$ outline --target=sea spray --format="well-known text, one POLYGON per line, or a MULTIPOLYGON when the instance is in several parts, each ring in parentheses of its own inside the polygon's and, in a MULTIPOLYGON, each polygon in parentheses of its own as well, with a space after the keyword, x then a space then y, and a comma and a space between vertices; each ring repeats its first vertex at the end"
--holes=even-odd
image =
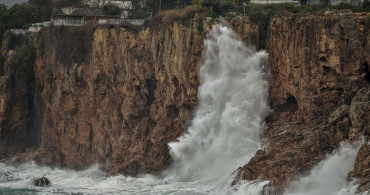
MULTIPOLYGON (((357 186, 356 180, 349 183, 346 182, 346 178, 348 174, 353 168, 354 162, 359 148, 364 141, 363 137, 360 140, 353 144, 346 142, 341 142, 340 147, 311 170, 310 174, 301 178, 297 181, 290 184, 283 195, 319 195, 323 194, 328 195, 352 195, 356 194, 357 186)), ((243 194, 247 195, 268 194, 270 193, 264 191, 270 181, 244 181, 242 180, 235 185, 229 188, 227 194, 243 194)), ((367 195, 367 191, 361 195, 367 195)))
POLYGON ((174 161, 173 167, 164 173, 167 180, 174 181, 192 181, 218 178, 230 175, 237 167, 246 164, 259 148, 260 136, 264 119, 269 110, 267 103, 268 91, 267 76, 264 67, 267 61, 267 54, 263 51, 257 52, 253 49, 246 46, 230 28, 223 25, 214 25, 207 35, 204 45, 203 53, 205 61, 200 70, 200 85, 198 91, 199 106, 196 110, 195 115, 186 133, 175 142, 169 144, 171 155, 174 161))
POLYGON ((353 144, 353 145, 347 142, 341 142, 340 147, 324 160, 319 163, 310 173, 309 175, 304 177, 293 183, 290 186, 286 191, 285 195, 314 195, 321 194, 334 195, 354 194, 355 190, 353 190, 355 185, 354 182, 347 184, 346 179, 347 175, 353 168, 354 162, 358 151, 360 146, 364 143, 364 138, 360 138, 362 139, 353 144))

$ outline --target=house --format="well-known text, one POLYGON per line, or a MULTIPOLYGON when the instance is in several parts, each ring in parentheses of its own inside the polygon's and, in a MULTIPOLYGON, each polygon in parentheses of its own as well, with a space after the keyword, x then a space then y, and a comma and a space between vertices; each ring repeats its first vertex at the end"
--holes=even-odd
POLYGON ((91 22, 96 22, 100 24, 120 24, 121 20, 119 16, 110 16, 103 14, 102 10, 100 8, 80 7, 63 7, 65 8, 61 8, 61 10, 59 13, 55 15, 54 20, 54 25, 59 26, 80 26, 84 25, 88 22, 93 21, 91 22))

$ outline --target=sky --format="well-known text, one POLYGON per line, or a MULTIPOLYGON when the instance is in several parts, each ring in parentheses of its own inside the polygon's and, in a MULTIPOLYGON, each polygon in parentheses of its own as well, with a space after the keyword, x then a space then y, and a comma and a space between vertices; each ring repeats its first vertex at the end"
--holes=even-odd
POLYGON ((8 6, 9 7, 14 6, 12 5, 22 3, 27 1, 29 0, 27 0, 0 0, 0 5, 2 3, 8 6))

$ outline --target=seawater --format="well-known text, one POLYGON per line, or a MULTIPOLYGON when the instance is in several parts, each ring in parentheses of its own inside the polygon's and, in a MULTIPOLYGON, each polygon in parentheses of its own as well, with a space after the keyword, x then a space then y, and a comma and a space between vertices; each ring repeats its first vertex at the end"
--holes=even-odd
MULTIPOLYGON (((187 132, 175 142, 169 144, 171 155, 174 161, 173 165, 159 176, 147 175, 142 175, 136 178, 119 175, 109 177, 95 165, 85 171, 77 171, 39 166, 31 161, 18 166, 7 165, 0 163, 0 194, 149 194, 193 195, 208 194, 241 194, 256 195, 263 194, 263 189, 270 181, 241 181, 237 185, 231 186, 237 168, 247 163, 260 147, 260 134, 264 127, 264 119, 270 110, 267 104, 268 90, 267 53, 263 51, 256 52, 252 47, 246 47, 236 34, 227 25, 217 24, 209 31, 205 40, 203 53, 205 61, 200 70, 200 80, 201 84, 198 90, 199 105, 195 112, 187 132), (32 186, 32 180, 44 176, 49 178, 52 184, 50 187, 42 188, 32 186)), ((355 181, 349 184, 346 183, 345 177, 352 168, 358 148, 347 143, 343 143, 341 147, 313 169, 311 173, 293 184, 287 189, 286 194, 298 194, 307 195, 312 194, 335 195, 354 194, 357 187, 355 181)))
MULTIPOLYGON (((102 171, 95 165, 88 169, 83 171, 77 171, 39 166, 31 161, 15 167, 0 163, 0 194, 106 194, 120 194, 153 195, 160 194, 183 195, 199 195, 212 194, 221 195, 263 195, 263 189, 270 182, 266 181, 241 181, 236 186, 231 186, 234 175, 228 175, 217 179, 190 181, 185 182, 175 181, 169 183, 160 178, 150 175, 142 175, 137 178, 127 177, 121 175, 106 177, 106 173, 102 171), (44 188, 31 186, 34 178, 43 176, 48 177, 53 184, 49 187, 44 188)), ((290 186, 286 191, 285 195, 354 195, 358 186, 356 181, 346 183, 346 177, 348 173, 353 167, 355 156, 359 147, 346 143, 342 143, 341 147, 312 169, 310 174, 301 178, 290 186)), ((361 195, 368 195, 370 192, 365 192, 361 195)))

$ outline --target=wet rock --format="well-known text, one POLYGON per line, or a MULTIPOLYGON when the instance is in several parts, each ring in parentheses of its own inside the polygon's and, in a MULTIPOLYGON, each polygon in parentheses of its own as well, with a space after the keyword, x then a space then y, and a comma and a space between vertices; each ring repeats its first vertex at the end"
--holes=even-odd
POLYGON ((358 179, 359 184, 358 191, 359 192, 363 192, 370 189, 370 171, 369 167, 370 163, 370 145, 366 143, 364 143, 360 149, 359 149, 354 166, 354 168, 349 174, 347 180, 350 181, 355 178, 358 179))
POLYGON ((358 91, 352 101, 351 106, 349 110, 349 115, 352 125, 351 132, 349 133, 353 136, 351 137, 356 137, 362 130, 365 126, 367 126, 370 120, 370 87, 364 87, 358 91))
POLYGON ((44 177, 36 179, 33 181, 33 185, 40 187, 46 187, 50 185, 51 184, 48 178, 44 177))
POLYGON ((343 105, 339 107, 330 115, 330 116, 328 120, 329 123, 334 124, 341 120, 347 115, 350 108, 351 107, 347 105, 343 105))
POLYGON ((344 119, 336 124, 337 134, 337 139, 340 140, 348 139, 350 123, 348 117, 345 117, 344 119))
POLYGON ((353 171, 349 173, 347 180, 350 181, 353 179, 357 179, 359 183, 358 192, 364 192, 370 188, 370 171, 369 167, 370 159, 370 145, 368 144, 370 140, 370 113, 370 86, 359 89, 352 101, 350 110, 349 111, 349 116, 351 121, 351 125, 349 134, 350 138, 355 139, 362 134, 365 138, 365 142, 360 149, 357 154, 355 162, 353 171))

